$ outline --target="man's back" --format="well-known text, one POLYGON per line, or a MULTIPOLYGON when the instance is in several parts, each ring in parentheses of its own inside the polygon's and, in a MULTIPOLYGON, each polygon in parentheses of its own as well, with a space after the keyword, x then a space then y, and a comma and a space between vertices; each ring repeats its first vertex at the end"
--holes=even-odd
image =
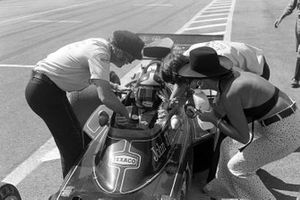
POLYGON ((36 70, 46 73, 59 87, 66 91, 80 90, 88 86, 90 77, 91 77, 90 68, 92 66, 91 61, 94 60, 94 64, 99 68, 101 66, 107 66, 108 69, 103 71, 109 71, 109 66, 106 65, 109 61, 110 57, 109 44, 106 40, 99 38, 92 38, 81 41, 69 44, 48 55, 46 58, 37 63, 36 70))

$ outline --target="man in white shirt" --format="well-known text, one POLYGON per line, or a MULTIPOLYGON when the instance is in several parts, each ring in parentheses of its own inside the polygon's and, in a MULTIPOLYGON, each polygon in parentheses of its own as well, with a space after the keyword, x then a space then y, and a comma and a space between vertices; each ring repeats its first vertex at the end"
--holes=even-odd
POLYGON ((245 71, 252 72, 261 76, 268 80, 270 76, 270 70, 264 55, 263 50, 245 43, 219 40, 212 41, 199 43, 192 45, 184 54, 185 56, 189 56, 189 52, 194 49, 200 47, 207 46, 213 48, 217 53, 217 54, 228 58, 233 64, 233 68, 236 70, 241 70, 245 71))
POLYGON ((48 55, 45 59, 39 61, 33 69, 32 76, 26 88, 25 95, 28 103, 32 110, 44 120, 53 136, 61 155, 62 169, 64 178, 75 163, 84 150, 86 146, 79 122, 75 115, 66 95, 66 92, 79 91, 87 87, 91 84, 95 85, 97 89, 99 100, 109 108, 129 119, 128 111, 112 91, 112 86, 117 87, 117 84, 113 85, 109 83, 110 69, 110 62, 120 68, 124 65, 130 63, 136 59, 141 59, 144 42, 134 33, 127 31, 121 30, 113 32, 112 38, 108 40, 100 38, 92 38, 69 44, 48 55))

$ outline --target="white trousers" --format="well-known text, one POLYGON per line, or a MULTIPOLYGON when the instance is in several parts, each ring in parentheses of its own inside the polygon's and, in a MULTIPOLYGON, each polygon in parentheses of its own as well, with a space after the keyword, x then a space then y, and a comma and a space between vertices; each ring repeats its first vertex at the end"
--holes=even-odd
POLYGON ((204 189, 213 195, 212 196, 227 198, 233 198, 269 200, 276 199, 263 183, 256 173, 257 170, 267 164, 285 157, 295 151, 300 145, 300 114, 299 107, 296 112, 290 116, 270 125, 266 127, 255 124, 255 140, 240 153, 237 149, 243 145, 228 137, 225 138, 221 145, 219 163, 216 175, 216 179, 212 180, 204 189))

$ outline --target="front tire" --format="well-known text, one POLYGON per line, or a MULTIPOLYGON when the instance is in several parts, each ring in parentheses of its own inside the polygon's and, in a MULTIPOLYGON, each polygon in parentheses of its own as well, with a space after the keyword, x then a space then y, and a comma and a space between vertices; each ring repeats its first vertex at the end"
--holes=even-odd
POLYGON ((0 183, 0 200, 21 200, 21 197, 16 187, 11 184, 7 183, 0 183))

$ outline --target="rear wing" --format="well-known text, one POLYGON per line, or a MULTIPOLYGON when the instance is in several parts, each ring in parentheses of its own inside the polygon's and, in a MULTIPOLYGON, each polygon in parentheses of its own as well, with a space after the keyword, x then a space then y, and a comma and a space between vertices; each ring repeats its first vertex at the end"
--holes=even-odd
POLYGON ((223 40, 223 35, 210 35, 190 34, 177 34, 159 33, 137 33, 140 38, 145 42, 146 46, 151 43, 157 40, 165 38, 169 38, 173 40, 174 44, 173 52, 176 53, 182 53, 187 50, 190 46, 196 43, 209 42, 207 41, 216 40, 223 40))

